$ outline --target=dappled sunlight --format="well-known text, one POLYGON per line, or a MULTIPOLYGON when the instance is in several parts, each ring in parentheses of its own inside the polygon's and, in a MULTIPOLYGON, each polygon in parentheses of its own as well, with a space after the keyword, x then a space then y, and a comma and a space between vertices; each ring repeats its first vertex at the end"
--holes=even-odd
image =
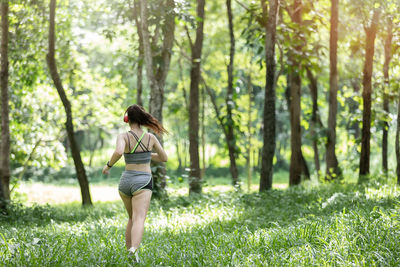
MULTIPOLYGON (((227 203, 221 199, 221 196, 206 196, 187 207, 178 206, 171 209, 165 210, 161 207, 156 207, 150 211, 147 222, 149 226, 147 227, 151 231, 162 232, 167 231, 177 233, 187 231, 194 227, 205 227, 210 224, 217 222, 224 223, 231 220, 238 220, 243 211, 242 207, 238 207, 234 205, 226 205, 227 203)), ((189 205, 188 203, 183 205, 189 205)))
MULTIPOLYGON (((366 185, 346 184, 328 184, 292 187, 286 190, 272 190, 263 194, 228 191, 231 186, 204 187, 209 193, 189 197, 184 189, 173 189, 168 200, 153 200, 146 220, 143 241, 140 252, 145 266, 225 266, 229 265, 242 266, 323 265, 328 262, 339 265, 360 265, 356 262, 363 262, 367 265, 382 265, 397 266, 400 253, 397 245, 399 210, 399 188, 395 185, 381 185, 372 182, 366 185)), ((124 266, 129 264, 125 248, 124 235, 127 215, 120 200, 109 202, 98 202, 91 208, 81 208, 80 203, 52 205, 15 206, 11 211, 11 220, 0 216, 0 259, 12 265, 41 265, 50 266, 54 262, 66 261, 74 265, 102 265, 109 263, 124 266)), ((64 189, 66 194, 75 188, 68 186, 55 186, 49 189, 64 189)), ((114 186, 103 186, 110 189, 114 186)))
MULTIPOLYGON (((80 188, 76 185, 62 185, 46 184, 37 182, 33 183, 27 183, 21 182, 16 191, 24 197, 21 198, 30 204, 36 203, 41 204, 59 204, 75 202, 81 202, 81 195, 80 188)), ((114 186, 110 185, 99 185, 93 184, 89 186, 93 203, 94 202, 103 202, 121 200, 118 192, 117 185, 114 186)), ((207 186, 203 187, 203 193, 225 193, 234 191, 234 187, 230 185, 217 185, 215 186, 207 186)), ((167 187, 168 196, 187 196, 189 193, 189 189, 185 187, 176 188, 172 187, 167 187)), ((273 184, 273 189, 283 189, 287 188, 288 184, 273 184)), ((251 193, 258 192, 259 188, 258 184, 253 184, 251 188, 251 193)), ((243 192, 247 193, 247 186, 242 186, 243 192)))
MULTIPOLYGON (((31 204, 34 203, 43 204, 47 203, 52 204, 57 204, 75 202, 81 202, 81 194, 79 186, 59 186, 51 184, 35 183, 21 183, 18 188, 18 192, 26 196, 27 202, 31 204)), ((97 185, 90 185, 90 190, 93 203, 94 202, 114 201, 121 199, 118 193, 117 186, 97 185)))

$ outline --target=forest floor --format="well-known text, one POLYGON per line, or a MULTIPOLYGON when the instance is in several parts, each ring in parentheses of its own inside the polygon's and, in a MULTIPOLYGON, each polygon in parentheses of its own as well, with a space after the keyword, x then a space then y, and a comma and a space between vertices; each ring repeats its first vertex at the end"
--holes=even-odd
MULTIPOLYGON (((182 190, 181 194, 170 194, 169 200, 160 201, 153 199, 146 222, 143 242, 140 250, 141 266, 225 266, 340 265, 371 266, 375 265, 400 266, 400 188, 392 183, 388 185, 375 180, 361 185, 353 184, 309 184, 292 188, 271 190, 267 193, 223 191, 229 185, 209 185, 210 189, 203 195, 188 197, 182 189, 176 188, 174 192, 182 190)), ((16 204, 12 205, 8 216, 0 216, 0 262, 7 266, 128 266, 132 264, 125 249, 124 233, 127 216, 120 201, 111 197, 109 202, 96 202, 91 208, 82 208, 79 202, 64 204, 29 205, 16 204)), ((116 190, 112 185, 98 185, 92 188, 93 199, 104 190, 116 190)), ((31 189, 38 185, 31 184, 31 189)))

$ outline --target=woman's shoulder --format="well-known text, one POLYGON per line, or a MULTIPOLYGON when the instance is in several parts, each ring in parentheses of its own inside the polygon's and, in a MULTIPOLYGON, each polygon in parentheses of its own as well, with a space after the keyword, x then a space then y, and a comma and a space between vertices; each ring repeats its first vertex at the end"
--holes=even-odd
POLYGON ((122 132, 117 134, 117 138, 125 139, 127 135, 127 132, 122 132))
POLYGON ((149 132, 147 132, 148 136, 152 139, 156 137, 155 136, 153 133, 149 132))

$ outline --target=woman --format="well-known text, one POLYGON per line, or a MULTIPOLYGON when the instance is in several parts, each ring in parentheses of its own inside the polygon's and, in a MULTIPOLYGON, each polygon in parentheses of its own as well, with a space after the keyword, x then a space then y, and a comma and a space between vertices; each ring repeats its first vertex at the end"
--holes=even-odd
POLYGON ((168 158, 164 150, 158 140, 153 134, 144 132, 141 126, 146 126, 158 134, 166 133, 166 131, 157 119, 147 112, 140 106, 136 105, 129 106, 125 113, 124 122, 129 123, 130 131, 117 135, 116 149, 111 158, 103 168, 103 174, 108 174, 111 167, 124 155, 126 165, 125 170, 122 174, 119 185, 119 193, 127 211, 129 216, 125 234, 126 242, 126 246, 132 256, 134 256, 138 263, 139 260, 137 251, 141 242, 144 229, 144 223, 149 206, 152 194, 153 184, 150 166, 150 161, 166 162, 168 158), (152 154, 152 149, 156 152, 152 154))

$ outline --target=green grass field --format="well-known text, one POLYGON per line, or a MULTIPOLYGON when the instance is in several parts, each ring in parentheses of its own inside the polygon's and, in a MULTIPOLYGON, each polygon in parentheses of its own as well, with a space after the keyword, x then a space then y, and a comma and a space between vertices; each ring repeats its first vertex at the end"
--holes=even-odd
MULTIPOLYGON (((288 189, 275 189, 264 194, 227 191, 210 190, 205 195, 189 197, 181 194, 171 194, 168 201, 152 200, 151 206, 145 226, 145 232, 140 252, 143 266, 308 266, 312 265, 345 266, 400 266, 400 188, 392 183, 388 186, 375 181, 364 185, 344 184, 307 185, 288 189)), ((79 203, 25 206, 14 205, 9 215, 0 217, 0 265, 9 266, 128 266, 132 264, 124 247, 124 233, 127 216, 119 200, 107 202, 96 202, 92 208, 82 208, 79 203)))

